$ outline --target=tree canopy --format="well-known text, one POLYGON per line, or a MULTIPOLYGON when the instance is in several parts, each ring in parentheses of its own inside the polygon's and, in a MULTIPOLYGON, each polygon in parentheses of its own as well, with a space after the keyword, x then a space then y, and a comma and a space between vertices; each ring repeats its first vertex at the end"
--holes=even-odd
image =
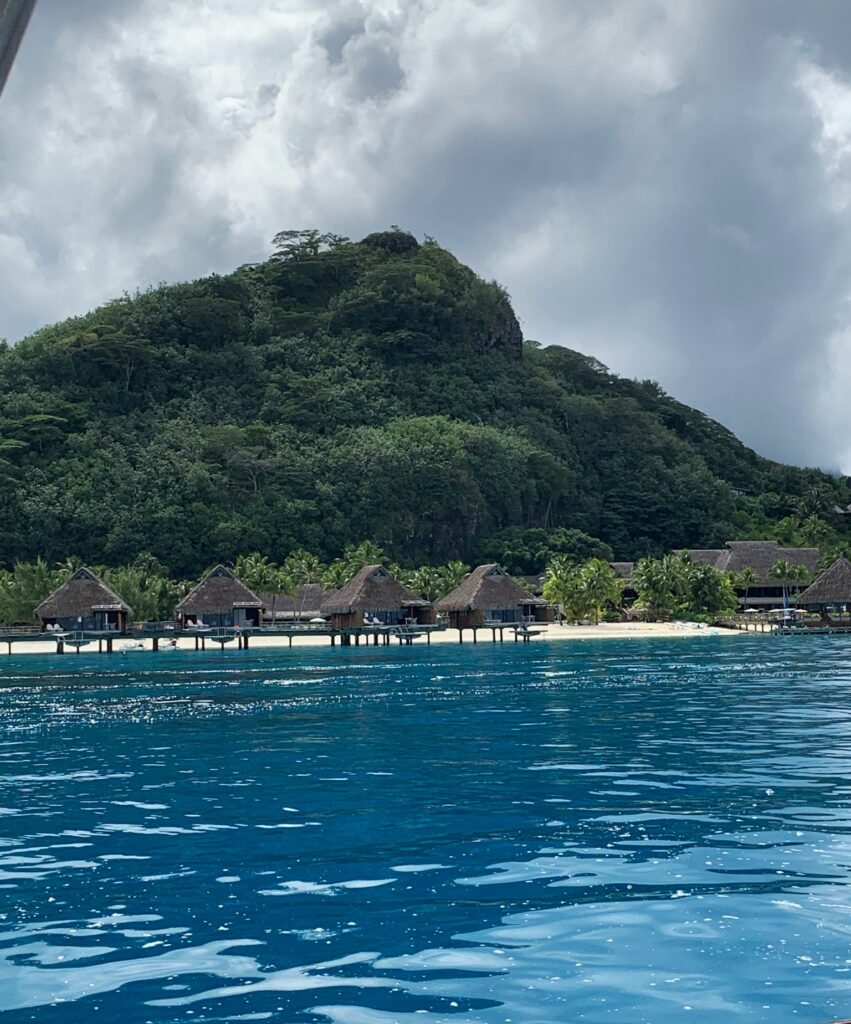
POLYGON ((272 258, 225 275, 147 290, 42 330, 0 353, 0 566, 44 558, 51 565, 74 553, 90 565, 129 566, 145 551, 180 577, 197 576, 204 567, 259 550, 276 564, 302 548, 327 561, 365 537, 405 566, 496 560, 515 572, 539 572, 554 554, 578 560, 657 556, 673 548, 712 547, 736 537, 814 537, 838 550, 848 543, 848 529, 830 511, 851 499, 847 480, 762 460, 719 424, 670 398, 654 382, 621 379, 596 360, 568 349, 525 343, 507 294, 497 283, 483 280, 434 241, 393 228, 355 242, 311 229, 277 233, 272 258))

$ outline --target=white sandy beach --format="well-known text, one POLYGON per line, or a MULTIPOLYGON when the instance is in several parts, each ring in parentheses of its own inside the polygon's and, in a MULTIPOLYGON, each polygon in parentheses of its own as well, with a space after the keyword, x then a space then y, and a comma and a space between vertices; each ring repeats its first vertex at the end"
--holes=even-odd
MULTIPOLYGON (((569 640, 577 641, 615 639, 626 640, 720 636, 732 637, 747 635, 739 631, 714 627, 709 629, 687 624, 657 623, 602 623, 598 625, 540 625, 541 633, 533 639, 532 643, 569 640)), ((12 654, 55 654, 55 641, 51 638, 42 641, 12 644, 12 654)), ((251 634, 247 656, 255 648, 291 648, 288 637, 251 634)), ((321 646, 330 647, 330 637, 310 635, 306 632, 292 640, 292 648, 321 646)), ((453 628, 431 634, 431 644, 458 644, 458 631, 453 628)), ((179 650, 195 650, 194 637, 180 637, 177 642, 179 650)), ((478 644, 492 644, 491 630, 482 628, 479 632, 478 644)), ((97 643, 94 642, 80 651, 82 655, 97 653, 97 643)), ((114 643, 117 652, 129 639, 116 636, 114 643)), ((467 629, 464 634, 464 645, 472 645, 472 633, 467 629)), ((7 654, 8 648, 0 640, 0 659, 7 654)), ((514 643, 513 635, 506 629, 505 643, 514 643)), ((426 646, 425 636, 415 641, 416 646, 426 646)), ((218 645, 208 640, 207 649, 218 650, 218 645)), ((68 648, 66 654, 73 657, 76 652, 68 648)), ((145 646, 152 649, 152 641, 145 640, 145 646)), ((235 650, 235 643, 227 644, 227 649, 235 650)), ((362 639, 361 646, 365 646, 366 640, 362 639)))

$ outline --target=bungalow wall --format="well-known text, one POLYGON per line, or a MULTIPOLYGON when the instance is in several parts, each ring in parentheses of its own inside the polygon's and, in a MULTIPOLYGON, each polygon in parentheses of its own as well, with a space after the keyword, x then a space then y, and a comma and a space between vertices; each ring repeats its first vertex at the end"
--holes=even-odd
POLYGON ((334 614, 330 616, 332 629, 355 629, 365 626, 364 620, 366 616, 370 621, 367 625, 374 624, 373 620, 378 619, 382 625, 389 626, 405 625, 406 619, 413 619, 420 625, 431 624, 435 621, 431 608, 425 608, 417 606, 392 609, 370 609, 355 612, 334 614))
POLYGON ((122 633, 127 631, 127 612, 114 611, 93 611, 83 616, 71 615, 49 616, 41 619, 41 632, 46 631, 48 625, 53 626, 57 625, 64 631, 71 631, 82 630, 92 632, 113 632, 122 633))
POLYGON ((448 611, 448 620, 450 628, 464 629, 469 628, 479 628, 484 626, 485 618, 484 610, 478 609, 462 611, 448 611))
POLYGON ((436 616, 432 606, 424 607, 418 606, 416 607, 408 607, 404 609, 404 617, 414 619, 417 625, 434 625, 436 621, 436 616))
POLYGON ((198 611, 188 612, 180 614, 179 623, 181 629, 191 629, 195 627, 199 620, 205 625, 214 627, 231 628, 237 625, 241 627, 260 627, 261 608, 242 608, 238 607, 227 609, 211 608, 198 611))
POLYGON ((530 619, 539 622, 554 622, 554 611, 549 605, 533 604, 496 609, 474 609, 463 611, 448 611, 447 615, 450 628, 461 629, 490 627, 493 623, 497 627, 519 625, 530 619))
POLYGON ((535 603, 531 605, 524 605, 522 611, 525 619, 538 623, 551 623, 555 621, 555 610, 551 605, 535 603))
POLYGON ((331 628, 337 630, 342 630, 356 628, 363 625, 363 613, 349 612, 351 613, 335 613, 331 614, 330 619, 331 628))

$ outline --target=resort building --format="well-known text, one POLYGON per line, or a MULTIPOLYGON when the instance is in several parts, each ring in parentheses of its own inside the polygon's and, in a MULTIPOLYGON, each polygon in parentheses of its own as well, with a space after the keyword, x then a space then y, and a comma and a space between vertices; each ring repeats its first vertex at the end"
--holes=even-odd
POLYGON ((636 563, 632 561, 609 562, 610 566, 623 585, 621 603, 625 605, 631 605, 637 598, 637 593, 632 582, 633 572, 636 563))
POLYGON ((797 595, 797 604, 802 607, 812 608, 820 611, 825 618, 829 609, 851 611, 851 562, 844 557, 840 557, 832 565, 819 575, 813 584, 797 595))
POLYGON ((750 608, 763 609, 782 608, 784 603, 784 589, 787 598, 794 600, 795 596, 809 585, 809 580, 783 580, 772 577, 770 570, 780 561, 788 562, 792 566, 804 566, 811 580, 815 573, 821 554, 817 547, 782 547, 774 540, 757 541, 728 541, 724 549, 709 549, 679 550, 676 554, 688 554, 694 562, 707 564, 725 573, 736 574, 745 569, 751 569, 757 579, 753 586, 738 590, 740 602, 750 608))
POLYGON ((70 631, 79 630, 122 633, 126 631, 128 618, 132 613, 131 608, 89 568, 80 568, 35 609, 35 616, 39 619, 42 631, 58 629, 70 631))
POLYGON ((503 571, 498 564, 492 563, 479 566, 455 589, 435 603, 435 611, 448 617, 449 626, 461 630, 467 628, 496 627, 515 624, 519 625, 530 621, 549 622, 549 605, 522 587, 503 571))
POLYGON ((175 615, 181 629, 212 627, 260 627, 264 602, 243 583, 226 566, 218 565, 197 585, 187 595, 176 607, 175 615))
POLYGON ((366 626, 388 626, 426 624, 433 622, 430 602, 419 598, 410 590, 397 580, 381 565, 370 565, 362 568, 351 581, 338 591, 326 595, 320 607, 321 617, 330 618, 332 629, 351 629, 366 626))
POLYGON ((308 622, 312 619, 321 617, 321 610, 324 601, 334 596, 337 592, 333 590, 326 590, 320 583, 311 583, 298 586, 292 594, 273 594, 260 591, 257 596, 264 602, 263 621, 270 624, 298 621, 308 622))

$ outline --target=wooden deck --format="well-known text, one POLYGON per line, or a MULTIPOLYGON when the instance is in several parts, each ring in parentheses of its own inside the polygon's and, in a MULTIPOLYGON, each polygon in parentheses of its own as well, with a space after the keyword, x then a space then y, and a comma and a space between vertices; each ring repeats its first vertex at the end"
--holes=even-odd
POLYGON ((768 633, 787 636, 816 635, 851 635, 851 618, 834 620, 806 620, 794 623, 789 621, 760 619, 751 616, 739 615, 718 621, 717 625, 748 632, 768 633))
MULTIPOLYGON (((0 627, 0 651, 5 644, 7 655, 13 654, 15 645, 23 643, 41 643, 61 654, 85 650, 89 653, 120 653, 125 645, 148 640, 153 651, 165 649, 174 640, 193 641, 195 650, 205 650, 219 646, 222 650, 233 645, 238 649, 249 649, 254 638, 277 637, 286 639, 291 649, 294 640, 306 637, 328 637, 331 646, 347 647, 364 645, 387 646, 395 641, 402 645, 410 645, 420 640, 430 645, 432 633, 448 631, 448 625, 367 625, 343 629, 334 629, 328 624, 302 623, 237 629, 232 627, 213 627, 201 629, 182 629, 162 624, 150 624, 121 633, 116 631, 86 631, 42 632, 29 627, 0 627)), ((473 633, 473 643, 477 642, 479 629, 489 633, 493 642, 503 642, 506 629, 515 641, 528 642, 546 631, 546 623, 488 623, 483 626, 459 631, 459 643, 464 641, 463 633, 468 630, 473 633)))
POLYGON ((334 629, 327 625, 305 623, 288 626, 254 627, 239 629, 233 627, 201 629, 153 628, 137 628, 122 633, 114 631, 77 631, 51 632, 34 630, 27 627, 0 627, 0 650, 5 644, 7 654, 11 655, 17 643, 43 643, 60 654, 87 648, 92 654, 96 645, 97 653, 117 653, 126 644, 136 641, 151 641, 152 650, 156 651, 175 640, 194 640, 194 650, 206 650, 209 643, 223 648, 235 643, 238 649, 249 649, 252 638, 279 637, 287 639, 291 648, 295 639, 306 637, 327 637, 333 646, 358 646, 362 643, 388 646, 395 640, 401 645, 409 645, 423 637, 426 644, 430 643, 432 633, 445 631, 447 627, 442 625, 392 626, 365 626, 346 629, 334 629))

